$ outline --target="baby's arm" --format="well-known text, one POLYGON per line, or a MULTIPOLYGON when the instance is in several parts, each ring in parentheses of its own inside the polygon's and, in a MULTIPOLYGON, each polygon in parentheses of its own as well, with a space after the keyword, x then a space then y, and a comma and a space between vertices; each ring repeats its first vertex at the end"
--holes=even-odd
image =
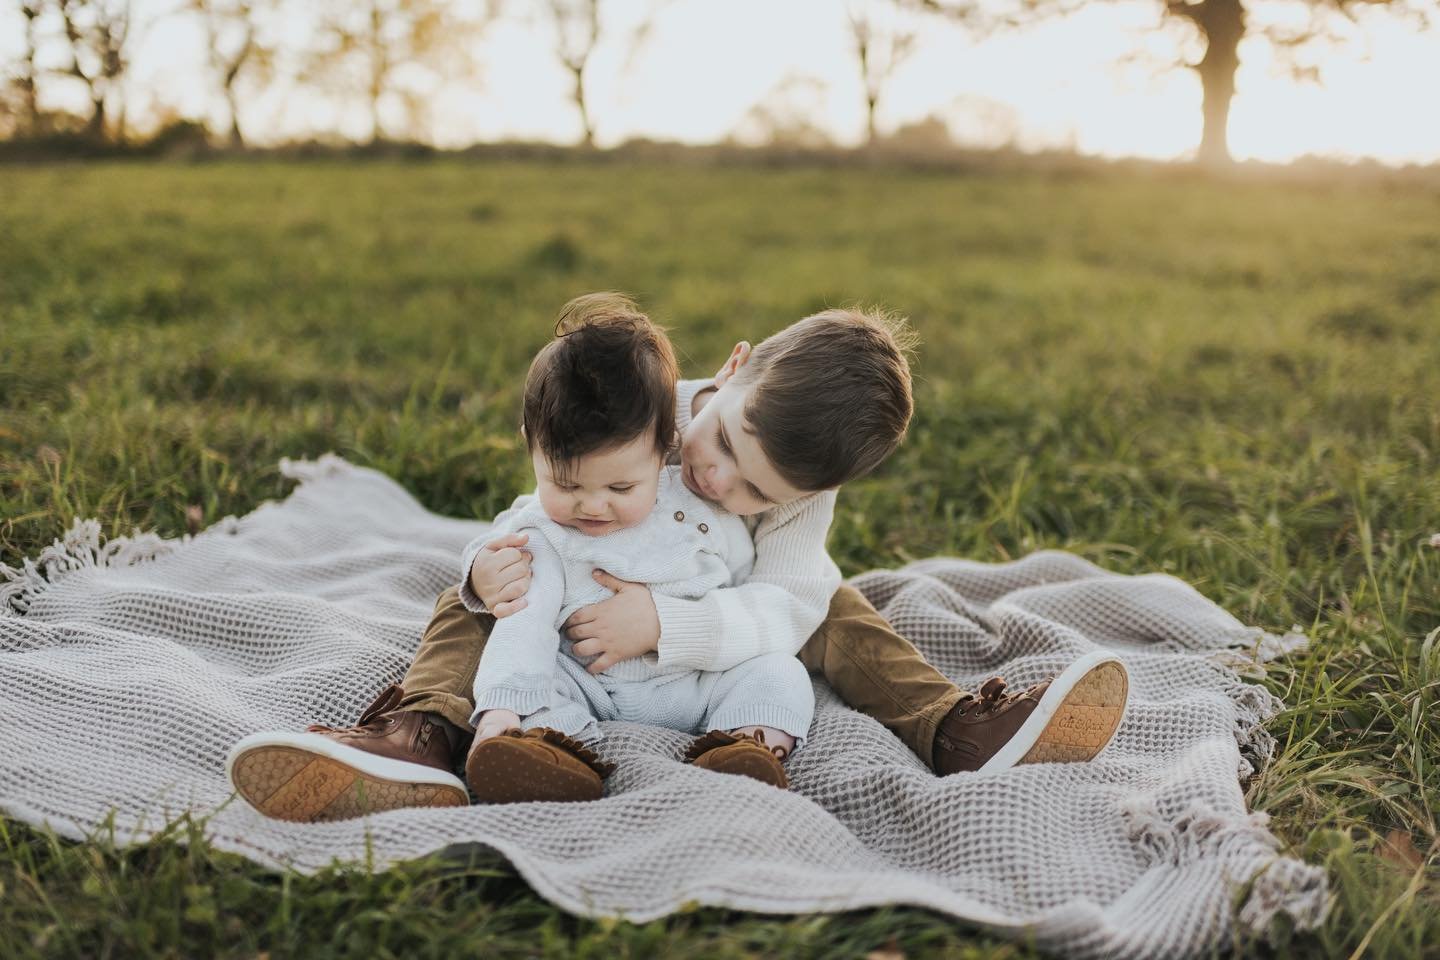
MULTIPOLYGON (((498 535, 490 531, 471 541, 462 552, 461 573, 459 596, 463 606, 474 613, 491 613, 499 618, 508 616, 526 605, 525 594, 528 589, 528 554, 520 549, 527 545, 526 531, 498 535), (493 593, 486 593, 485 584, 493 584, 493 593)), ((494 518, 492 529, 503 527, 507 519, 535 499, 534 493, 517 497, 510 507, 494 518)))
POLYGON ((823 621, 842 576, 824 548, 835 504, 835 493, 827 490, 800 503, 776 508, 776 519, 762 522, 755 539, 755 563, 749 578, 739 586, 713 590, 699 599, 688 600, 652 594, 661 627, 657 655, 662 666, 682 666, 705 671, 726 670, 750 658, 770 653, 796 654, 823 621))
POLYGON ((563 604, 564 572, 560 558, 542 534, 531 529, 532 577, 528 606, 496 623, 485 646, 475 680, 474 691, 476 709, 471 722, 476 722, 484 711, 494 709, 511 711, 522 718, 550 704, 559 638, 555 623, 563 604))

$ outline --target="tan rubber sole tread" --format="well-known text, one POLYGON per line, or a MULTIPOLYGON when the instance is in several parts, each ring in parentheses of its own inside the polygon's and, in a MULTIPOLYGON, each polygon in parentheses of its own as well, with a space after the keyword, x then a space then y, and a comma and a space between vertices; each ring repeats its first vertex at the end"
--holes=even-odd
POLYGON ((1019 763, 1056 762, 1083 762, 1091 760, 1102 751, 1112 738, 1122 719, 1128 694, 1128 674, 1119 663, 1107 662, 1098 665, 1081 679, 1064 699, 1031 749, 1020 759, 1019 763))
MULTIPOLYGON (((497 736, 479 744, 472 750, 466 764, 466 781, 482 803, 544 802, 577 802, 601 799, 604 787, 600 777, 586 767, 583 772, 555 763, 547 749, 535 741, 511 737, 497 736)), ((574 764, 584 766, 580 760, 575 759, 574 764)))
POLYGON ((294 822, 322 822, 340 820, 406 807, 452 807, 469 805, 468 795, 452 786, 394 781, 363 773, 335 760, 295 748, 278 745, 251 749, 235 760, 233 775, 236 789, 255 808, 269 817, 294 822))

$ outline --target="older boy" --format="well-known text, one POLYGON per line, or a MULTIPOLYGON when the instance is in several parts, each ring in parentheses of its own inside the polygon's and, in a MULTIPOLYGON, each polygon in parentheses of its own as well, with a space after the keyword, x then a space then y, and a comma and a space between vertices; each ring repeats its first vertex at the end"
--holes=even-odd
MULTIPOLYGON (((1127 685, 1123 667, 1114 657, 1092 657, 1025 691, 1009 692, 997 677, 985 682, 978 696, 959 690, 889 626, 856 589, 844 585, 824 547, 839 486, 876 468, 901 441, 913 409, 901 327, 876 314, 831 309, 797 322, 754 347, 742 340, 712 380, 682 381, 676 393, 682 479, 693 492, 744 518, 754 538, 756 562, 746 582, 691 600, 671 599, 595 571, 616 595, 573 614, 564 633, 597 672, 630 657, 652 654, 662 664, 717 671, 764 653, 797 653, 810 671, 820 673, 847 703, 879 719, 938 774, 1002 768, 1018 762, 1091 760, 1108 742, 1124 713, 1127 685)), ((276 749, 312 751, 328 792, 369 795, 367 810, 455 803, 454 793, 431 788, 462 759, 471 739, 472 687, 479 661, 494 621, 524 607, 530 569, 523 538, 503 538, 467 558, 459 586, 443 593, 402 684, 386 689, 352 729, 311 728, 326 739, 321 750, 277 736, 276 749)), ((334 816, 319 805, 314 820, 334 816)))

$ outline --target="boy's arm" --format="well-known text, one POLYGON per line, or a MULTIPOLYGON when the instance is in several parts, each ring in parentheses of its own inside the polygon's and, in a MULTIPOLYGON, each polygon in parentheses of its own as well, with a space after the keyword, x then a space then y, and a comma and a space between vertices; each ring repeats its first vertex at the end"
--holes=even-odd
POLYGON ((840 572, 824 548, 837 497, 833 491, 824 491, 794 505, 775 508, 779 516, 762 522, 755 538, 756 561, 748 581, 736 587, 716 589, 693 601, 652 594, 661 628, 657 652, 658 664, 710 671, 727 669, 753 657, 769 653, 796 654, 825 618, 831 598, 841 581, 840 572))
POLYGON ((562 561, 540 531, 531 529, 532 577, 528 605, 505 619, 497 620, 484 648, 474 684, 475 712, 472 716, 473 724, 486 709, 507 709, 525 717, 550 703, 559 637, 555 624, 563 604, 564 572, 562 561))

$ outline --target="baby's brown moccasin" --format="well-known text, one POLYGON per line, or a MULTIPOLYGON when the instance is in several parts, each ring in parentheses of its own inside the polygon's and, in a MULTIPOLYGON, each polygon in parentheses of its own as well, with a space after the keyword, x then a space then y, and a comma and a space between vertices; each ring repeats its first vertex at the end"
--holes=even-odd
POLYGON ((747 734, 715 730, 707 733, 693 742, 686 752, 685 761, 701 768, 718 772, 743 775, 782 789, 788 789, 788 779, 781 762, 785 750, 781 747, 773 748, 780 756, 766 746, 763 731, 747 734))
POLYGON ((599 799, 603 793, 603 781, 614 770, 614 764, 602 761, 582 743, 554 729, 539 728, 523 731, 513 728, 499 735, 475 742, 469 753, 465 771, 468 784, 480 802, 491 803, 582 801, 599 799))

